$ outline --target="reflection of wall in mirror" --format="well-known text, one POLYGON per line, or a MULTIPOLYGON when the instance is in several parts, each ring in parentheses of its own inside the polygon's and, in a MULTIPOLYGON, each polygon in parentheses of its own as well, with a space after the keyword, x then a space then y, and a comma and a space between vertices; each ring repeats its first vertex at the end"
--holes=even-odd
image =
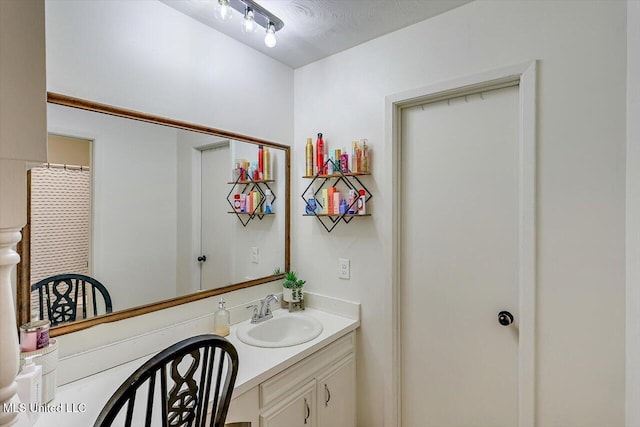
POLYGON ((47 111, 49 131, 94 140, 93 153, 93 174, 94 184, 93 205, 94 209, 91 248, 91 274, 107 286, 113 300, 114 311, 176 296, 176 226, 177 222, 176 155, 176 129, 50 104, 47 111))
MULTIPOLYGON (((285 215, 279 214, 252 220, 244 228, 235 215, 227 213, 232 209, 225 198, 233 186, 227 183, 232 180, 232 169, 236 158, 251 160, 257 159, 258 145, 237 141, 230 141, 212 136, 190 132, 180 131, 178 150, 178 186, 181 190, 178 197, 178 256, 180 260, 178 264, 178 288, 183 294, 193 292, 199 289, 210 289, 244 281, 271 275, 276 267, 284 268, 284 247, 285 215), (223 150, 203 151, 207 148, 219 144, 224 141, 229 142, 229 154, 225 154, 226 164, 223 171, 216 171, 217 179, 223 184, 222 188, 212 183, 207 184, 212 188, 217 188, 217 195, 205 194, 204 182, 201 189, 201 177, 199 168, 203 153, 215 157, 223 150), (220 221, 212 233, 205 233, 206 222, 212 218, 200 218, 200 210, 196 200, 201 193, 203 200, 207 197, 216 197, 220 200, 216 205, 216 221, 220 221), (257 264, 251 262, 251 247, 258 247, 261 261, 257 264), (196 264, 195 259, 201 248, 208 259, 203 265, 196 264), (217 267, 216 262, 226 262, 226 271, 222 274, 211 274, 217 267), (201 241, 199 221, 202 221, 203 232, 201 241), (202 269, 202 284, 197 280, 202 269), (212 259, 211 255, 222 259, 212 259)), ((277 197, 273 210, 284 212, 285 186, 284 175, 285 155, 284 151, 271 148, 271 164, 276 181, 269 184, 277 197)))

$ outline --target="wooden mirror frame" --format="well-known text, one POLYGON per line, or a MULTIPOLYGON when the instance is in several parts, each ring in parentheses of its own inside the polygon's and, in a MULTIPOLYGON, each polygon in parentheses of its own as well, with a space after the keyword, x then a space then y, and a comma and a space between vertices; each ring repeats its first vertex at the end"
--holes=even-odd
MULTIPOLYGON (((54 93, 48 92, 47 97, 48 103, 76 108, 144 122, 156 124, 209 135, 221 137, 283 150, 285 154, 285 195, 284 199, 285 209, 285 260, 284 271, 288 271, 290 267, 290 197, 291 185, 290 162, 290 147, 285 145, 223 130, 166 118, 54 93)), ((50 333, 52 337, 82 330, 98 324, 107 323, 129 318, 180 305, 245 288, 274 281, 283 278, 285 274, 275 274, 258 279, 242 282, 219 288, 194 293, 157 302, 121 310, 91 318, 80 320, 51 328, 50 333)), ((30 272, 29 257, 22 257, 17 269, 17 314, 18 326, 30 321, 30 272)), ((22 239, 17 249, 21 255, 29 252, 29 211, 27 224, 22 231, 22 239)))

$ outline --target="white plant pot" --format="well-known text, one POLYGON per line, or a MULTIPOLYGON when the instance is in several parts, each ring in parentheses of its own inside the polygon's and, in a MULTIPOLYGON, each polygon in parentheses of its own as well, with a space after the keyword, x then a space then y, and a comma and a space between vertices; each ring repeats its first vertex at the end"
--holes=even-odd
POLYGON ((299 299, 293 297, 293 291, 292 289, 283 287, 282 292, 283 290, 283 300, 287 302, 299 302, 299 299))

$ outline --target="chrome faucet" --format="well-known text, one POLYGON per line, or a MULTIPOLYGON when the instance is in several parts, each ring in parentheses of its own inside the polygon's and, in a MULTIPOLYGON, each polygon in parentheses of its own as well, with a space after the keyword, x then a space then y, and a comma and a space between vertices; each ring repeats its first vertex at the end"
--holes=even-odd
POLYGON ((273 314, 271 310, 270 304, 272 301, 279 302, 279 300, 277 296, 273 294, 268 294, 261 302, 260 308, 256 305, 251 305, 246 308, 253 309, 253 314, 251 319, 251 323, 258 323, 272 318, 273 314))

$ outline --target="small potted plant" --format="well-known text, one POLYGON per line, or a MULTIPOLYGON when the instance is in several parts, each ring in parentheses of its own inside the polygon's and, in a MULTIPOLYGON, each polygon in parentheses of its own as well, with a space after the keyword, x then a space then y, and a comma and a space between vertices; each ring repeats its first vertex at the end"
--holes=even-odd
MULTIPOLYGON (((303 285, 307 282, 298 278, 295 271, 289 271, 285 273, 283 285, 283 301, 288 302, 290 309, 293 304, 301 306, 300 308, 304 309, 304 302, 303 285)), ((281 274, 278 269, 275 274, 281 274)))

